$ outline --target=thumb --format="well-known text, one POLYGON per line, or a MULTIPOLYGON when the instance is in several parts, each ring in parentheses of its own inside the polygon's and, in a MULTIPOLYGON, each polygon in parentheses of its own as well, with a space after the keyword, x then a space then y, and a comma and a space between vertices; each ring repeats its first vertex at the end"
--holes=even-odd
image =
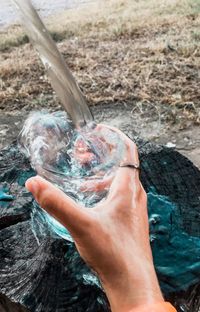
POLYGON ((85 232, 88 227, 91 223, 91 217, 87 210, 80 206, 73 200, 63 192, 56 187, 52 184, 44 179, 38 176, 28 179, 26 183, 26 188, 32 193, 35 199, 43 209, 44 209, 52 216, 56 219, 68 229, 71 233, 71 234, 76 236, 81 234, 85 232))

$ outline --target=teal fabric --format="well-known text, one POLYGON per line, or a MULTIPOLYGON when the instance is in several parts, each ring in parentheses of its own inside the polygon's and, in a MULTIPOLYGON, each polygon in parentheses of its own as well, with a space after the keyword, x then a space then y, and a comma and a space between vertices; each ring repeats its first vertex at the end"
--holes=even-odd
POLYGON ((148 209, 149 213, 150 235, 151 244, 154 258, 154 262, 161 286, 165 294, 170 293, 170 292, 187 289, 191 285, 199 282, 200 276, 200 238, 188 235, 183 229, 182 224, 182 219, 177 206, 165 196, 157 194, 152 188, 152 191, 148 193, 148 209))

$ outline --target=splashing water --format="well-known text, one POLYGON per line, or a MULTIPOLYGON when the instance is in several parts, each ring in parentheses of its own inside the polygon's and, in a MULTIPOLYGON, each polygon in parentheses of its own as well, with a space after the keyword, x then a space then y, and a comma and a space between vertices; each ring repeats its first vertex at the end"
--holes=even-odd
MULTIPOLYGON (((74 79, 64 60, 51 37, 33 6, 29 0, 13 0, 20 11, 27 32, 41 60, 44 65, 53 87, 64 108, 71 118, 71 122, 65 113, 58 113, 50 114, 46 112, 40 112, 32 114, 25 123, 24 127, 21 134, 20 143, 22 149, 30 159, 32 166, 40 176, 44 177, 58 186, 65 192, 78 202, 83 204, 88 207, 91 207, 105 196, 107 190, 96 193, 91 192, 88 187, 83 188, 86 182, 94 183, 101 180, 113 172, 123 154, 123 144, 116 133, 111 130, 105 129, 100 129, 92 123, 93 117, 85 101, 84 97, 74 79)), ((69 235, 64 227, 63 227, 55 220, 43 212, 41 218, 45 217, 47 221, 58 234, 66 238, 70 239, 69 235)), ((37 207, 34 211, 38 212, 37 207)))
POLYGON ((33 45, 36 49, 41 60, 46 70, 46 72, 56 93, 60 100, 63 107, 69 114, 74 124, 77 126, 81 123, 84 124, 93 120, 93 117, 83 95, 74 78, 72 74, 66 64, 56 45, 51 37, 44 24, 40 18, 37 12, 29 0, 13 0, 19 10, 21 14, 23 24, 24 24, 26 31, 33 45))
MULTIPOLYGON (((20 145, 22 150, 30 160, 32 166, 38 174, 56 185, 76 201, 90 208, 106 196, 107 190, 100 192, 91 191, 88 185, 94 184, 112 175, 119 164, 124 153, 124 144, 119 138, 118 134, 108 128, 99 128, 93 123, 77 130, 64 112, 49 113, 44 111, 32 113, 26 121, 20 135, 20 145)), ((70 238, 66 229, 44 212, 42 214, 57 234, 67 239, 70 238)))

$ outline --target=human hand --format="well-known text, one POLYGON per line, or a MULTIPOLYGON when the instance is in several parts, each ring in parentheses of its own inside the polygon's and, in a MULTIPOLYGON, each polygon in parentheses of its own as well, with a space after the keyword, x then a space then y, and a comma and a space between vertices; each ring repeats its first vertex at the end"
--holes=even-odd
MULTIPOLYGON (((90 267, 98 274, 109 300, 113 312, 127 312, 141 305, 164 301, 158 283, 153 264, 152 255, 149 240, 149 233, 147 209, 147 199, 146 194, 140 182, 138 170, 127 168, 119 168, 112 182, 107 198, 99 203, 93 208, 86 208, 76 203, 70 198, 50 183, 39 177, 32 178, 27 181, 26 186, 33 195, 42 208, 43 208, 67 228, 71 234, 78 250, 81 256, 90 267)), ((139 163, 137 151, 135 144, 122 133, 116 130, 124 141, 127 149, 126 158, 123 162, 135 163, 139 163)))

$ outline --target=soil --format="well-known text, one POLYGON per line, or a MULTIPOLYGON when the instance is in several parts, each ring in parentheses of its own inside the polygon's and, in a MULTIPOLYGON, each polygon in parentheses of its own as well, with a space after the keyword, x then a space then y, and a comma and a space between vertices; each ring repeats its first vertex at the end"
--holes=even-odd
MULTIPOLYGON (((54 30, 54 40, 59 41, 58 47, 93 110, 96 121, 111 124, 128 133, 137 135, 147 140, 176 149, 186 156, 200 168, 200 94, 199 81, 200 65, 199 61, 200 53, 200 36, 199 32, 200 18, 200 8, 195 1, 176 1, 181 7, 168 5, 165 0, 153 1, 135 1, 112 1, 120 4, 106 8, 102 11, 88 11, 88 16, 84 15, 86 10, 79 15, 80 19, 70 11, 63 15, 63 19, 56 17, 50 28, 54 30), (60 43, 60 34, 64 35, 60 43), (65 24, 66 19, 69 23, 65 24)), ((43 108, 54 110, 59 110, 59 102, 52 90, 38 56, 30 44, 26 44, 18 34, 19 29, 14 27, 0 34, 0 149, 6 146, 16 139, 26 117, 31 110, 39 110, 43 108)), ((64 3, 62 0, 57 3, 64 3)))
MULTIPOLYGON (((172 127, 164 123, 160 123, 158 118, 150 116, 141 116, 141 114, 135 113, 132 110, 133 105, 118 104, 112 105, 98 105, 93 107, 92 111, 96 122, 99 122, 111 125, 119 128, 132 137, 137 136, 158 144, 163 144, 169 146, 169 148, 176 148, 181 153, 187 157, 199 168, 200 168, 200 128, 196 126, 192 126, 184 130, 180 131, 176 126, 172 127)), ((15 140, 16 140, 28 113, 27 111, 21 112, 15 112, 17 111, 11 113, 5 112, 0 113, 0 149, 1 149, 8 145, 15 140)))

